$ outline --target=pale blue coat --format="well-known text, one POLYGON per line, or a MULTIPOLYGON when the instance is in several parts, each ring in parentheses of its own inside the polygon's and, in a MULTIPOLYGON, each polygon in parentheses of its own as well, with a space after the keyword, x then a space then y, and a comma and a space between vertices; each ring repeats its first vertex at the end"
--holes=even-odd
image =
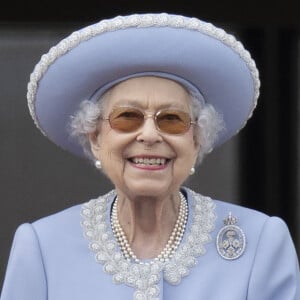
MULTIPOLYGON (((161 277, 158 285, 160 291, 158 299, 175 300, 275 300, 300 300, 300 289, 299 266, 295 249, 288 230, 284 222, 276 217, 271 217, 253 210, 219 201, 214 201, 216 205, 215 212, 217 216, 215 223, 215 228, 211 233, 212 241, 206 244, 206 254, 197 258, 197 265, 190 269, 190 273, 177 285, 171 285, 161 277), (226 260, 219 255, 216 248, 216 239, 218 231, 224 226, 223 219, 230 212, 238 218, 240 227, 244 232, 247 239, 246 250, 242 256, 234 260, 226 260)), ((80 214, 81 204, 37 221, 32 224, 24 224, 19 227, 15 235, 1 296, 1 300, 87 300, 116 299, 129 300, 133 299, 134 289, 124 284, 115 285, 112 281, 112 276, 104 272, 102 265, 95 261, 94 254, 88 247, 88 241, 83 235, 80 223, 81 218, 80 214)), ((191 197, 190 192, 186 191, 189 203, 191 197)))

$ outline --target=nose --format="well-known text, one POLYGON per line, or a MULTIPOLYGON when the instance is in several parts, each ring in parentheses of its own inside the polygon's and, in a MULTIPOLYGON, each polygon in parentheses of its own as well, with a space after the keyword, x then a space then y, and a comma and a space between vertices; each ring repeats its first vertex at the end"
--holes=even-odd
POLYGON ((145 117, 144 123, 140 128, 138 132, 137 139, 138 142, 144 143, 149 145, 162 142, 162 137, 160 133, 156 127, 154 118, 149 115, 145 117))

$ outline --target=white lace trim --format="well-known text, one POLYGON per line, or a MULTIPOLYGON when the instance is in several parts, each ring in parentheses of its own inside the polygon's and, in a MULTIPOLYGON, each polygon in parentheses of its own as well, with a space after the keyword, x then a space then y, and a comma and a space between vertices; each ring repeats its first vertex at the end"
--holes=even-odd
POLYGON ((146 14, 123 16, 119 16, 113 19, 103 20, 95 24, 86 27, 73 33, 61 41, 55 46, 50 49, 48 53, 43 55, 31 75, 27 90, 27 95, 29 110, 35 124, 41 131, 45 135, 46 135, 39 126, 35 111, 35 99, 39 81, 53 62, 61 56, 77 46, 82 42, 90 39, 95 36, 106 32, 135 27, 163 27, 167 26, 175 28, 183 28, 198 31, 210 36, 220 41, 231 48, 234 51, 244 60, 248 67, 252 76, 254 84, 254 104, 248 118, 250 118, 257 104, 257 100, 259 95, 259 89, 260 85, 259 74, 254 61, 249 52, 245 50, 241 42, 237 41, 233 35, 226 33, 223 29, 216 27, 210 23, 204 22, 198 19, 175 15, 170 15, 164 13, 160 14, 146 14))
POLYGON ((215 205, 210 197, 205 197, 192 191, 187 189, 191 196, 190 204, 191 222, 184 237, 184 239, 173 257, 167 262, 159 262, 153 261, 150 263, 139 264, 127 261, 122 255, 109 227, 107 220, 107 215, 110 209, 109 201, 115 194, 115 190, 109 193, 96 199, 91 200, 83 205, 81 211, 84 236, 90 241, 89 246, 91 250, 95 252, 96 261, 102 265, 105 272, 111 275, 115 284, 125 284, 135 289, 133 300, 153 300, 158 298, 159 294, 159 289, 158 284, 163 272, 163 278, 171 284, 176 285, 180 283, 182 278, 189 274, 189 269, 195 266, 197 262, 196 258, 206 253, 205 244, 211 241, 210 233, 214 228, 214 222, 216 218, 215 211, 215 205))

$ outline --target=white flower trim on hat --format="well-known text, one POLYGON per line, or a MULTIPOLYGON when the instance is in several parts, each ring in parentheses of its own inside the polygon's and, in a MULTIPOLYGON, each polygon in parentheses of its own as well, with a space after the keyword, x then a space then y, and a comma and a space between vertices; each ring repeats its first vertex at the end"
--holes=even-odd
POLYGON ((95 36, 106 32, 135 27, 166 27, 181 28, 198 31, 214 38, 220 41, 231 48, 244 60, 248 67, 252 76, 254 85, 254 93, 253 106, 252 110, 249 114, 248 118, 240 129, 243 128, 247 121, 251 116, 257 104, 257 100, 259 96, 259 91, 260 85, 259 74, 255 63, 250 54, 243 46, 241 42, 237 41, 233 35, 227 33, 222 29, 216 27, 210 23, 204 22, 198 19, 175 15, 171 15, 164 13, 159 14, 146 14, 123 16, 118 16, 112 19, 104 20, 74 32, 50 49, 48 53, 43 55, 31 74, 28 86, 27 96, 29 109, 31 115, 37 128, 45 135, 46 135, 39 125, 35 111, 35 99, 39 82, 51 64, 58 58, 77 46, 82 42, 90 39, 95 36))

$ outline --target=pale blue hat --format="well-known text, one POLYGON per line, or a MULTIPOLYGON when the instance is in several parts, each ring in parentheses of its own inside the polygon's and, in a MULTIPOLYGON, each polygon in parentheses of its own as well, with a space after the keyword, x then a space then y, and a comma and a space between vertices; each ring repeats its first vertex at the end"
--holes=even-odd
POLYGON ((94 24, 74 32, 51 49, 48 53, 43 56, 31 75, 27 95, 30 112, 37 126, 51 141, 74 154, 82 156, 83 152, 80 145, 74 140, 69 137, 67 128, 70 118, 77 110, 81 101, 88 99, 94 101, 109 88, 116 83, 128 78, 146 75, 154 75, 172 79, 201 95, 202 100, 213 105, 218 112, 223 116, 226 129, 221 132, 215 146, 220 145, 237 133, 246 123, 251 116, 256 104, 259 93, 260 82, 257 68, 249 53, 235 37, 209 23, 193 18, 162 13, 163 14, 149 14, 121 16, 94 24))

